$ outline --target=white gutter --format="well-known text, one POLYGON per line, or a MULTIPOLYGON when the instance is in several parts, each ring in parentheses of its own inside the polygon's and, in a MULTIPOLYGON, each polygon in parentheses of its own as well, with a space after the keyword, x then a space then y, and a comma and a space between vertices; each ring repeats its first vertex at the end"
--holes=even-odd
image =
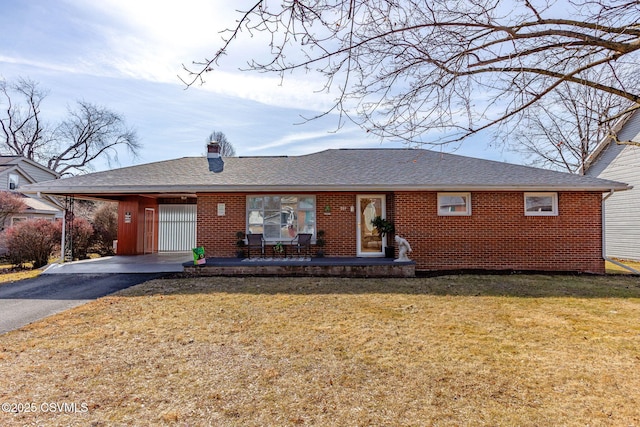
POLYGON ((640 275, 640 271, 637 270, 624 264, 609 258, 606 255, 606 250, 605 217, 605 204, 606 200, 614 194, 615 190, 611 189, 608 194, 603 197, 602 202, 601 210, 601 214, 602 242, 602 256, 604 260, 609 262, 620 267, 629 271, 635 274, 640 275))

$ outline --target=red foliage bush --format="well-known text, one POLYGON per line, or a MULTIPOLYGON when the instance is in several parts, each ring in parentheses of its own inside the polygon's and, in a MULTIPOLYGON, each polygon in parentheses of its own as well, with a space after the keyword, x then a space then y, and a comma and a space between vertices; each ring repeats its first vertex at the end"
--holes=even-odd
POLYGON ((28 208, 24 200, 24 196, 19 195, 19 194, 7 191, 0 191, 0 229, 4 228, 5 223, 8 217, 13 214, 21 212, 28 208))
POLYGON ((30 262, 33 263, 34 268, 38 268, 47 264, 54 248, 59 244, 60 239, 60 235, 58 231, 59 226, 55 223, 51 221, 43 219, 31 219, 22 221, 6 230, 6 242, 8 250, 8 255, 10 262, 14 265, 23 265, 30 262))

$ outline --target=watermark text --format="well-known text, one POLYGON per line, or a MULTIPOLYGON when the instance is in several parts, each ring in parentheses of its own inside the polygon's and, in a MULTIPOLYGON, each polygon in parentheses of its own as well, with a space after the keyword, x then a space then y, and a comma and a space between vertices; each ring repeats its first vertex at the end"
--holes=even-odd
POLYGON ((73 402, 42 402, 38 403, 34 402, 1 402, 0 407, 2 413, 62 413, 66 414, 73 413, 87 413, 89 409, 87 403, 73 402))

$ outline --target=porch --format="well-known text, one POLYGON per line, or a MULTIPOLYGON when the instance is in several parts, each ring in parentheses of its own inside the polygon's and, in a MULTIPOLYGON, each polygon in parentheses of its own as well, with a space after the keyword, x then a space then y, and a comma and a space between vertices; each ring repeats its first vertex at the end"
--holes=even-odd
POLYGON ((206 258, 206 264, 194 266, 192 254, 185 252, 176 252, 126 256, 121 255, 87 260, 50 264, 42 274, 105 274, 128 273, 185 273, 190 275, 205 276, 315 276, 356 277, 415 277, 415 262, 394 262, 393 258, 317 257, 258 258, 244 259, 228 257, 206 258))
POLYGON ((206 258, 206 264, 196 265, 192 262, 184 263, 184 273, 199 276, 296 276, 373 277, 415 277, 415 262, 395 262, 392 258, 318 257, 268 258, 206 258))

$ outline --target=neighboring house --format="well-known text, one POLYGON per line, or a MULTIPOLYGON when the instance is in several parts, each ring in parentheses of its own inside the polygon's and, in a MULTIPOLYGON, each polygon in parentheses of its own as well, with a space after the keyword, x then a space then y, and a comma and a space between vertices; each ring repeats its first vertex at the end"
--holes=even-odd
POLYGON ((382 257, 386 246, 393 243, 393 235, 380 238, 371 227, 370 219, 379 215, 394 222, 396 233, 410 241, 417 270, 451 270, 462 269, 572 271, 603 273, 601 213, 604 193, 627 190, 627 184, 577 175, 424 150, 404 149, 332 149, 303 156, 219 158, 216 144, 210 144, 208 157, 183 158, 100 172, 30 185, 28 192, 119 201, 118 254, 189 250, 196 245, 205 247, 207 257, 235 257, 236 232, 262 233, 268 243, 287 242, 298 233, 312 233, 315 237, 320 229, 325 231, 325 254, 338 257, 382 257))
MULTIPOLYGON (((597 148, 587 162, 584 175, 607 179, 623 181, 633 186, 633 190, 619 193, 615 192, 609 196, 606 202, 605 217, 605 233, 606 237, 605 250, 607 257, 640 261, 640 195, 640 146, 629 144, 618 144, 611 138, 606 138, 597 148)), ((617 127, 618 141, 630 141, 640 144, 640 109, 621 120, 617 127)))
POLYGON ((4 224, 0 224, 1 229, 8 227, 22 220, 34 218, 42 218, 54 220, 62 217, 63 209, 55 199, 47 196, 41 197, 34 195, 30 197, 22 194, 21 190, 23 186, 41 181, 48 181, 60 177, 56 172, 22 156, 0 156, 0 191, 12 191, 24 198, 27 209, 21 212, 13 214, 7 218, 4 224))

